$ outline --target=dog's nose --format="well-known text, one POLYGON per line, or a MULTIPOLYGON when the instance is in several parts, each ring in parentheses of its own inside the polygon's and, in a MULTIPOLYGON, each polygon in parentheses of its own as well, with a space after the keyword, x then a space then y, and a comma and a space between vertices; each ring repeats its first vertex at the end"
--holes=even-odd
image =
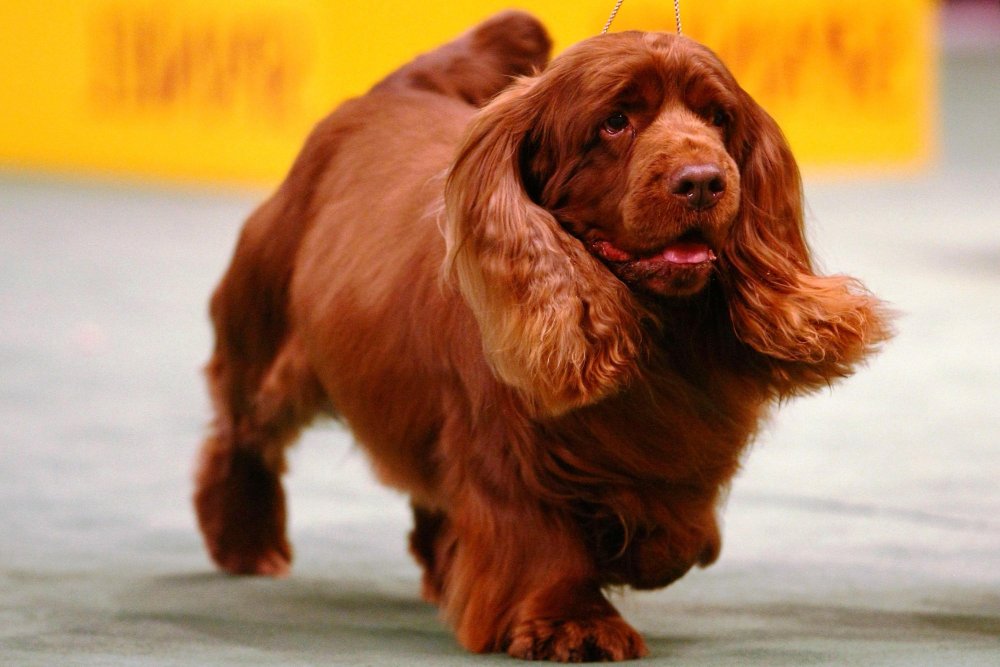
POLYGON ((669 184, 671 194, 682 199, 690 209, 703 210, 713 207, 724 193, 726 188, 725 177, 721 169, 716 164, 701 164, 699 165, 687 165, 677 170, 669 184))

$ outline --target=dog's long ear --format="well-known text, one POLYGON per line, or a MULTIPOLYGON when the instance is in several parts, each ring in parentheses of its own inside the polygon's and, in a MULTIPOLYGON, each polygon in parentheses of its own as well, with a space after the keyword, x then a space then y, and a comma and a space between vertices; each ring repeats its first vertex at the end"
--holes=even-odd
POLYGON ((738 338, 765 357, 774 387, 783 397, 820 387, 851 373, 854 365, 872 352, 891 335, 888 313, 883 304, 856 280, 844 275, 820 276, 814 272, 803 230, 802 186, 798 169, 787 143, 773 119, 744 92, 742 114, 743 154, 740 158, 741 192, 740 214, 723 253, 722 274, 727 290, 730 315, 738 338))
POLYGON ((537 78, 519 80, 478 113, 472 122, 447 179, 446 192, 448 260, 445 271, 455 282, 478 322, 487 359, 498 379, 516 389, 538 415, 555 415, 598 400, 622 387, 635 368, 641 335, 641 312, 630 292, 543 208, 534 203, 526 192, 521 167, 524 140, 545 110, 545 94, 537 78))

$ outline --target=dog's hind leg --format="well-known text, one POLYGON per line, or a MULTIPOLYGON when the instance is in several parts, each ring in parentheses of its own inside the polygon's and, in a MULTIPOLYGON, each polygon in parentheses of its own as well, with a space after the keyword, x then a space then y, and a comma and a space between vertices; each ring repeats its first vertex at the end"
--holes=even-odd
POLYGON ((302 427, 313 418, 322 400, 322 393, 295 335, 287 339, 261 380, 259 388, 247 401, 233 400, 233 379, 240 369, 232 367, 235 361, 217 350, 206 371, 213 391, 217 416, 212 432, 203 444, 196 474, 195 506, 201 530, 211 557, 222 569, 233 574, 284 575, 289 568, 293 554, 286 534, 285 496, 280 478, 286 467, 285 448, 296 439, 302 427))
POLYGON ((451 42, 421 56, 391 74, 376 86, 374 90, 408 88, 435 92, 463 100, 475 106, 482 106, 511 83, 515 77, 532 74, 544 68, 547 63, 551 47, 551 41, 543 25, 536 19, 525 12, 509 10, 493 16, 451 42))

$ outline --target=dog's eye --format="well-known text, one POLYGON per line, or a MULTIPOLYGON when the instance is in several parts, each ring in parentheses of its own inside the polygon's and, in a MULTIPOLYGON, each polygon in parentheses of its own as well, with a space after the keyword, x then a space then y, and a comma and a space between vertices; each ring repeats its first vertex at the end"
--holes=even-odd
POLYGON ((607 118, 603 123, 602 130, 609 135, 614 136, 619 134, 629 127, 630 123, 629 119, 623 113, 617 112, 607 118))
POLYGON ((724 110, 718 107, 711 111, 711 116, 710 116, 712 124, 718 127, 726 127, 730 121, 730 115, 724 110))

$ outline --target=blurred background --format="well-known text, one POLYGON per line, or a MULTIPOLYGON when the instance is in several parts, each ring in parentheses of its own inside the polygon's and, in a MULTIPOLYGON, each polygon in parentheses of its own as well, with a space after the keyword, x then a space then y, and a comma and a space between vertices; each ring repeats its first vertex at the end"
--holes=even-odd
MULTIPOLYGON (((280 179, 311 126, 338 101, 360 93, 398 65, 448 39, 510 3, 500 0, 402 2, 387 0, 351 8, 330 0, 177 0, 167 4, 143 0, 48 0, 38 3, 8 1, 0 4, 0 17, 9 35, 0 44, 0 67, 6 83, 0 91, 0 156, 10 165, 78 172, 151 176, 183 181, 240 182, 270 186, 280 179)), ((937 146, 940 18, 935 0, 809 0, 683 2, 683 32, 715 49, 741 82, 781 123, 801 161, 830 168, 922 167, 933 159, 937 146)), ((539 16, 553 33, 556 51, 598 32, 610 12, 607 0, 535 0, 521 5, 539 16)), ((676 30, 673 3, 660 0, 628 0, 616 16, 612 29, 676 30)), ((989 6, 980 2, 975 13, 987 18, 989 6)), ((964 31, 985 27, 972 17, 964 31)))
MULTIPOLYGON (((200 543, 190 508, 190 471, 210 411, 200 372, 212 344, 206 313, 208 295, 224 270, 243 219, 277 185, 311 126, 339 100, 361 92, 395 66, 511 3, 535 12, 552 28, 558 49, 600 31, 614 2, 378 2, 350 7, 327 0, 48 0, 37 2, 0 1, 0 421, 0 656, 1 664, 462 664, 482 660, 463 654, 431 608, 418 601, 419 575, 406 553, 407 499, 376 485, 351 437, 334 423, 312 430, 293 453, 288 481, 296 568, 288 580, 231 579, 214 573, 200 543)), ((1000 126, 1000 4, 995 0, 681 1, 684 33, 711 45, 783 127, 804 168, 811 241, 825 271, 854 274, 899 311, 898 335, 868 367, 832 390, 782 407, 752 449, 723 509, 725 546, 720 562, 661 592, 621 594, 615 601, 650 641, 650 664, 996 664, 1000 641, 1000 126)), ((611 29, 675 30, 672 2, 626 0, 611 29)))

